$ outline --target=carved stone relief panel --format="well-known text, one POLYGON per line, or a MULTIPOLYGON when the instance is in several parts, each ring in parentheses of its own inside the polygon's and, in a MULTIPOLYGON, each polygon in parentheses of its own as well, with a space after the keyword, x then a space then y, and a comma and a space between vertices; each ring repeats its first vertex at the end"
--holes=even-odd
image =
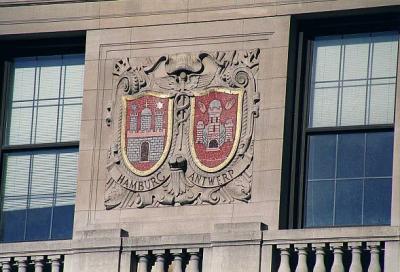
POLYGON ((106 209, 133 207, 141 208, 146 206, 214 204, 241 201, 247 202, 251 197, 254 127, 258 112, 259 95, 255 80, 259 63, 259 49, 241 51, 189 53, 134 59, 124 58, 115 63, 113 73, 118 82, 113 91, 113 102, 107 106, 105 121, 110 133, 114 133, 114 142, 110 144, 107 164, 108 180, 106 185, 105 202, 106 209))

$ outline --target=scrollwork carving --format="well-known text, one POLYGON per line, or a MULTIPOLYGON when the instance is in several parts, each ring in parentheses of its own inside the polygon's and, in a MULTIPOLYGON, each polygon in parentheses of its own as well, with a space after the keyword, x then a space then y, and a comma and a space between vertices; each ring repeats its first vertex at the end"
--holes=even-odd
POLYGON ((257 91, 255 78, 258 71, 260 49, 225 52, 208 52, 168 55, 157 58, 133 59, 125 58, 115 63, 113 74, 117 77, 114 103, 107 107, 106 123, 115 131, 114 141, 110 146, 107 164, 108 176, 105 198, 106 209, 132 207, 141 208, 149 206, 214 204, 240 201, 247 202, 251 197, 254 130, 254 122, 258 115, 260 96, 257 91), (150 145, 141 143, 140 137, 147 137, 148 141, 155 137, 163 140, 164 152, 147 162, 150 145), (144 129, 146 119, 136 119, 148 112, 153 116, 165 116, 159 128, 151 127, 144 129), (142 145, 137 152, 140 159, 133 153, 139 141, 142 145))

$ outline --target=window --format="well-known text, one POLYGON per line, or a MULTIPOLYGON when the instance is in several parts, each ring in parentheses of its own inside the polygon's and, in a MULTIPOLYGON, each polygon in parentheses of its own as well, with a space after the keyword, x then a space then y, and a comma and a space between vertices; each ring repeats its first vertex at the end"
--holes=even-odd
POLYGON ((398 33, 368 33, 368 34, 316 37, 313 44, 313 57, 309 99, 309 114, 307 128, 305 129, 307 145, 306 176, 306 188, 305 227, 357 225, 390 225, 393 145, 393 130, 397 63, 398 33))
POLYGON ((2 165, 1 202, 2 206, 1 221, 1 241, 6 242, 59 239, 68 239, 72 237, 72 233, 77 172, 77 166, 84 69, 84 56, 80 54, 57 55, 14 58, 9 63, 8 89, 4 94, 3 138, 1 151, 2 165))
POLYGON ((290 145, 285 145, 282 174, 283 180, 283 195, 281 205, 281 210, 284 217, 281 221, 281 227, 301 228, 345 226, 391 225, 393 154, 396 91, 398 68, 399 31, 394 23, 396 18, 389 16, 344 17, 340 19, 298 19, 298 48, 293 47, 293 51, 298 51, 297 63, 289 63, 289 67, 295 67, 298 72, 295 85, 288 85, 288 93, 295 89, 292 98, 287 98, 287 115, 284 139, 292 141, 290 145), (285 213, 284 205, 289 206, 285 213))

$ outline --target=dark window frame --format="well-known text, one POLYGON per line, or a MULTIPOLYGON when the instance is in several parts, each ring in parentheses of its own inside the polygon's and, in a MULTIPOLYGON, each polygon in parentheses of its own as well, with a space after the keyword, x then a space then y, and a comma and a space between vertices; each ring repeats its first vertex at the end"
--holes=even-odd
MULTIPOLYGON (((394 131, 394 123, 389 125, 371 125, 332 127, 324 127, 308 128, 310 86, 311 80, 313 39, 318 36, 354 34, 389 31, 396 31, 400 33, 400 8, 369 9, 354 11, 332 12, 296 16, 292 17, 289 48, 288 79, 285 107, 284 145, 283 150, 280 212, 279 225, 281 229, 304 228, 305 194, 305 178, 307 158, 307 135, 327 134, 359 132, 394 131)), ((400 71, 397 70, 396 93, 399 92, 400 71)), ((400 50, 398 50, 398 61, 400 60, 400 50)))
MULTIPOLYGON (((0 75, 0 84, 1 88, 0 92, 0 194, 4 196, 4 160, 5 154, 10 154, 22 152, 37 152, 49 150, 79 150, 79 141, 56 142, 50 143, 10 145, 6 145, 5 141, 7 114, 7 103, 12 90, 12 62, 14 58, 21 57, 48 56, 56 55, 79 54, 85 54, 85 32, 71 32, 69 33, 38 34, 31 36, 0 36, 0 75)), ((0 223, 2 219, 3 201, 0 201, 0 223)), ((9 243, 4 241, 0 241, 0 243, 9 243)), ((24 240, 20 242, 31 241, 29 240, 24 240)), ((2 224, 0 224, 0 228, 2 228, 2 224)))

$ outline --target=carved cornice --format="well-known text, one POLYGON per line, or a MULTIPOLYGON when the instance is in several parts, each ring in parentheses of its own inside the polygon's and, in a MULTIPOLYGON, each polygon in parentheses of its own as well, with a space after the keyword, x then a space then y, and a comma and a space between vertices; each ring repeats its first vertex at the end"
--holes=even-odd
MULTIPOLYGON (((0 0, 0 7, 6 7, 27 6, 46 5, 61 4, 78 3, 95 2, 99 2, 99 0, 15 0, 11 1, 7 0, 0 0)), ((100 0, 103 1, 114 1, 112 0, 100 0)))
MULTIPOLYGON (((260 8, 265 7, 274 7, 284 5, 313 3, 324 2, 337 2, 337 0, 283 0, 281 1, 274 1, 262 3, 247 4, 227 5, 211 7, 192 8, 185 6, 182 8, 161 10, 157 11, 141 11, 106 14, 98 14, 98 13, 88 16, 79 16, 53 17, 29 19, 25 20, 24 19, 14 20, 0 20, 0 25, 26 24, 37 23, 64 22, 62 21, 79 21, 105 19, 119 19, 131 17, 153 16, 170 14, 171 15, 178 15, 184 13, 197 13, 228 10, 260 8)), ((47 0, 42 1, 40 0, 27 0, 15 1, 4 1, 4 4, 0 1, 0 7, 24 6, 31 5, 38 5, 61 4, 78 3, 93 3, 101 5, 101 1, 91 0, 53 0, 55 1, 47 0)), ((246 13, 240 13, 234 18, 229 18, 232 19, 250 18, 246 13)), ((114 0, 101 0, 104 1, 111 2, 114 0)), ((193 22, 202 21, 200 20, 192 20, 193 22)), ((254 17, 264 17, 259 15, 254 17)))

